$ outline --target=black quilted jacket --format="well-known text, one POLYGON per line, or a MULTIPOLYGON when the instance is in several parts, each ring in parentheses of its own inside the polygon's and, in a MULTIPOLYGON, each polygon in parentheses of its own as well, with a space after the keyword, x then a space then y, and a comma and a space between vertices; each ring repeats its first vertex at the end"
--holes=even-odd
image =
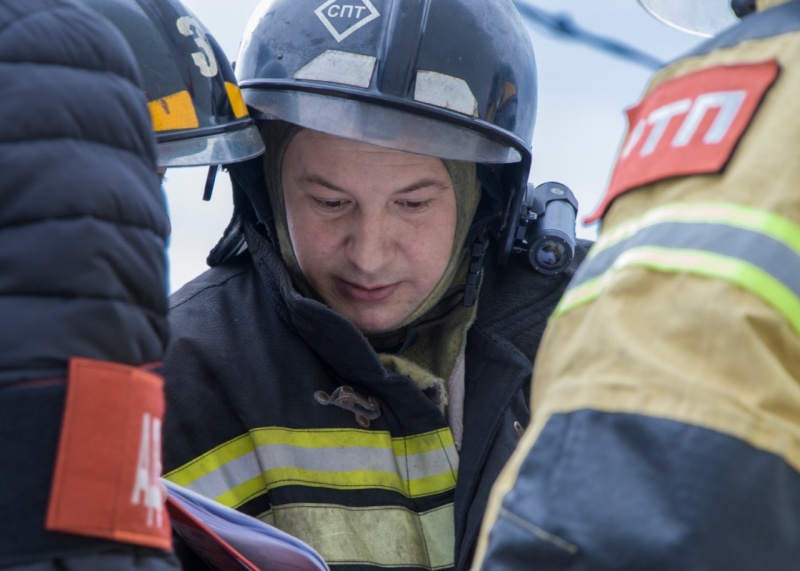
POLYGON ((139 73, 129 46, 115 28, 94 13, 69 0, 0 0, 0 457, 0 566, 96 550, 100 540, 44 532, 43 525, 64 399, 66 363, 72 355, 136 365, 160 361, 167 341, 165 243, 170 228, 155 166, 155 144, 139 73))

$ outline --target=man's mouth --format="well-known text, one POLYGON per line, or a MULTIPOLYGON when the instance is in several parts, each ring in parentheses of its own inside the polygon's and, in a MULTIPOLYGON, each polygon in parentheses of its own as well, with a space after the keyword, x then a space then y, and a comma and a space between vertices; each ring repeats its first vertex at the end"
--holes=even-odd
POLYGON ((390 297, 398 287, 398 284, 392 284, 373 286, 364 286, 343 280, 339 280, 340 289, 344 296, 355 302, 368 302, 375 303, 384 301, 390 297))

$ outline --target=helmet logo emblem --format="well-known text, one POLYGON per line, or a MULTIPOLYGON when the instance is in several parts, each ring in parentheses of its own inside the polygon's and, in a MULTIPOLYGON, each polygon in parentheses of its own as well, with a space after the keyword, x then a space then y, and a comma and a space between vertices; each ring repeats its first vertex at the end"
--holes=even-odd
POLYGON ((329 0, 315 10, 315 13, 329 32, 340 42, 365 25, 378 18, 380 14, 370 0, 329 0))

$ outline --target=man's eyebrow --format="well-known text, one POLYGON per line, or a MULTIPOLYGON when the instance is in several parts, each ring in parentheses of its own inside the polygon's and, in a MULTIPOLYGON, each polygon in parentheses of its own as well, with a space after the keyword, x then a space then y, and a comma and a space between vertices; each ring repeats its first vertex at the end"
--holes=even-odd
POLYGON ((344 189, 321 177, 317 175, 303 175, 297 179, 297 183, 313 184, 325 187, 335 191, 342 192, 342 193, 346 192, 344 189))
MULTIPOLYGON (((422 188, 434 187, 440 190, 448 190, 453 186, 442 180, 433 178, 422 179, 396 191, 398 194, 409 193, 422 188)), ((315 184, 339 192, 346 193, 346 190, 318 175, 304 175, 299 178, 297 182, 309 184, 315 184)))
POLYGON ((399 190, 398 193, 408 193, 423 188, 434 187, 441 191, 447 190, 451 188, 451 185, 439 179, 432 178, 428 179, 423 179, 399 190))

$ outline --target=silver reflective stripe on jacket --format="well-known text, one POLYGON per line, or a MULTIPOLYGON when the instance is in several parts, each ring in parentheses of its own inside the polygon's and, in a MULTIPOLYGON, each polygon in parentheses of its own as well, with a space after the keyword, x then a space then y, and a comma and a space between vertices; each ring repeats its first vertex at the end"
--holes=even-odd
POLYGON ((770 212, 752 209, 729 203, 670 204, 653 210, 643 217, 615 228, 598 241, 577 273, 554 315, 561 314, 593 300, 626 268, 640 267, 663 272, 686 273, 730 281, 752 293, 777 310, 800 332, 800 227, 787 219, 770 212))

